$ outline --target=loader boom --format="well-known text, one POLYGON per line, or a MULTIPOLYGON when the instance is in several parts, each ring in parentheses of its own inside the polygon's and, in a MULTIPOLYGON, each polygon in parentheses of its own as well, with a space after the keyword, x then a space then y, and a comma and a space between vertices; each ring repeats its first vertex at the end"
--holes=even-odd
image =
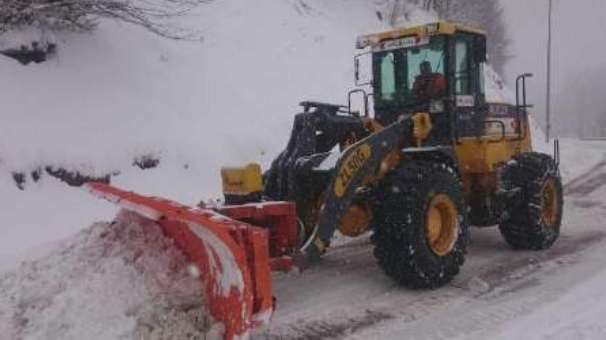
POLYGON ((318 234, 316 239, 306 251, 309 261, 314 262, 318 260, 320 255, 329 243, 342 218, 346 214, 361 186, 378 181, 380 177, 381 167, 386 167, 385 161, 389 154, 400 149, 406 140, 412 140, 412 135, 414 123, 413 118, 409 115, 399 119, 391 125, 378 132, 372 134, 356 143, 345 150, 338 160, 335 169, 329 188, 324 199, 325 205, 321 210, 318 225, 318 234))

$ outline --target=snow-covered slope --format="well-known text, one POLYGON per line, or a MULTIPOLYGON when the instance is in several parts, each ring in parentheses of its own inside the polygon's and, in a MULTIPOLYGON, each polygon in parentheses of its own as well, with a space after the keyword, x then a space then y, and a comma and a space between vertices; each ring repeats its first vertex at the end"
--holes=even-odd
POLYGON ((352 86, 352 70, 355 38, 358 34, 381 27, 372 2, 362 0, 308 1, 290 0, 261 0, 257 1, 223 0, 204 6, 187 19, 189 26, 200 29, 204 37, 202 42, 178 42, 155 37, 138 28, 105 20, 94 34, 86 35, 63 34, 55 38, 59 44, 59 57, 49 62, 22 68, 10 59, 0 58, 0 89, 3 94, 3 112, 0 119, 0 153, 3 166, 13 169, 31 169, 41 163, 65 164, 71 167, 86 165, 100 172, 119 169, 132 160, 132 156, 143 151, 160 151, 194 159, 213 169, 226 160, 239 161, 258 158, 265 152, 277 151, 288 134, 292 117, 300 100, 307 98, 343 102, 348 88, 352 86))
MULTIPOLYGON (((219 195, 219 167, 226 164, 241 164, 255 160, 266 164, 281 150, 290 132, 293 114, 299 111, 298 102, 307 99, 344 103, 347 90, 352 87, 354 45, 357 34, 382 29, 374 2, 363 0, 221 0, 202 7, 182 24, 202 31, 205 40, 198 42, 173 41, 155 37, 142 29, 104 20, 95 33, 82 35, 66 34, 54 36, 60 48, 57 58, 45 63, 23 67, 10 59, 0 57, 0 90, 2 101, 0 120, 0 208, 3 218, 2 233, 12 236, 0 238, 0 258, 6 258, 47 241, 63 238, 95 220, 106 219, 113 215, 112 208, 47 176, 35 184, 28 173, 40 166, 53 165, 97 175, 120 171, 111 181, 117 185, 144 193, 166 196, 190 204, 219 195), (143 172, 131 166, 133 156, 152 152, 162 158, 159 168, 143 172), (27 174, 26 192, 18 191, 10 177, 13 170, 27 174)), ((0 37, 0 45, 8 43, 14 37, 0 37)))

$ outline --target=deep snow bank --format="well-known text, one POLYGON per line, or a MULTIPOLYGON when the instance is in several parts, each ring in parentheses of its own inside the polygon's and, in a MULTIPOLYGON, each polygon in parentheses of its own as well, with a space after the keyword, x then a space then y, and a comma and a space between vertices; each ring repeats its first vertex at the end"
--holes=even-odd
POLYGON ((188 261, 173 245, 171 240, 164 237, 158 226, 131 213, 121 212, 114 223, 96 223, 64 242, 48 255, 40 259, 23 263, 16 269, 0 276, 0 338, 9 339, 202 339, 209 330, 209 322, 204 309, 200 282, 190 275, 188 261))

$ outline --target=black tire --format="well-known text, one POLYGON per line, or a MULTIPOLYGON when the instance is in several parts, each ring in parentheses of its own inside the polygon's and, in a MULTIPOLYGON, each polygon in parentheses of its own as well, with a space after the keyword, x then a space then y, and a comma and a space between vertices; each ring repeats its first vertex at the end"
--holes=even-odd
POLYGON ((455 169, 445 164, 425 161, 414 161, 404 165, 387 176, 378 190, 373 215, 373 225, 374 233, 372 239, 375 245, 374 254, 384 272, 402 285, 415 289, 440 287, 448 283, 459 273, 460 267, 464 262, 469 235, 469 228, 466 211, 466 205, 463 194, 462 184, 455 169), (430 202, 439 195, 448 197, 452 202, 456 210, 454 235, 456 239, 447 253, 440 256, 436 254, 429 244, 425 225, 430 202))
POLYGON ((508 244, 516 249, 539 250, 548 249, 555 243, 559 236, 563 209, 563 193, 561 180, 556 163, 551 156, 540 153, 531 152, 522 154, 516 157, 503 168, 502 173, 503 185, 509 190, 516 189, 520 191, 516 197, 506 203, 505 212, 499 227, 501 233, 508 244), (555 209, 551 209, 552 213, 544 217, 545 206, 547 201, 553 202, 555 209), (550 198, 546 198, 545 193, 547 186, 551 186, 553 193, 550 198))

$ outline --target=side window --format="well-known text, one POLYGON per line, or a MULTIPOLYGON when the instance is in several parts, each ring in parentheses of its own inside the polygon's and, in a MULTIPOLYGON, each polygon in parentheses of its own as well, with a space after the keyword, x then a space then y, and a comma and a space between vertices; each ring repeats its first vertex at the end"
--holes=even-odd
POLYGON ((480 63, 479 67, 480 69, 479 86, 480 94, 486 94, 485 75, 486 77, 485 70, 485 63, 480 63))
POLYGON ((455 66, 455 88, 456 94, 461 95, 467 95, 471 94, 470 58, 469 47, 468 39, 464 37, 458 37, 456 41, 455 48, 456 57, 455 66))
POLYGON ((396 92, 395 60, 394 53, 390 52, 385 55, 381 60, 379 67, 380 67, 380 92, 382 100, 392 100, 396 92))

